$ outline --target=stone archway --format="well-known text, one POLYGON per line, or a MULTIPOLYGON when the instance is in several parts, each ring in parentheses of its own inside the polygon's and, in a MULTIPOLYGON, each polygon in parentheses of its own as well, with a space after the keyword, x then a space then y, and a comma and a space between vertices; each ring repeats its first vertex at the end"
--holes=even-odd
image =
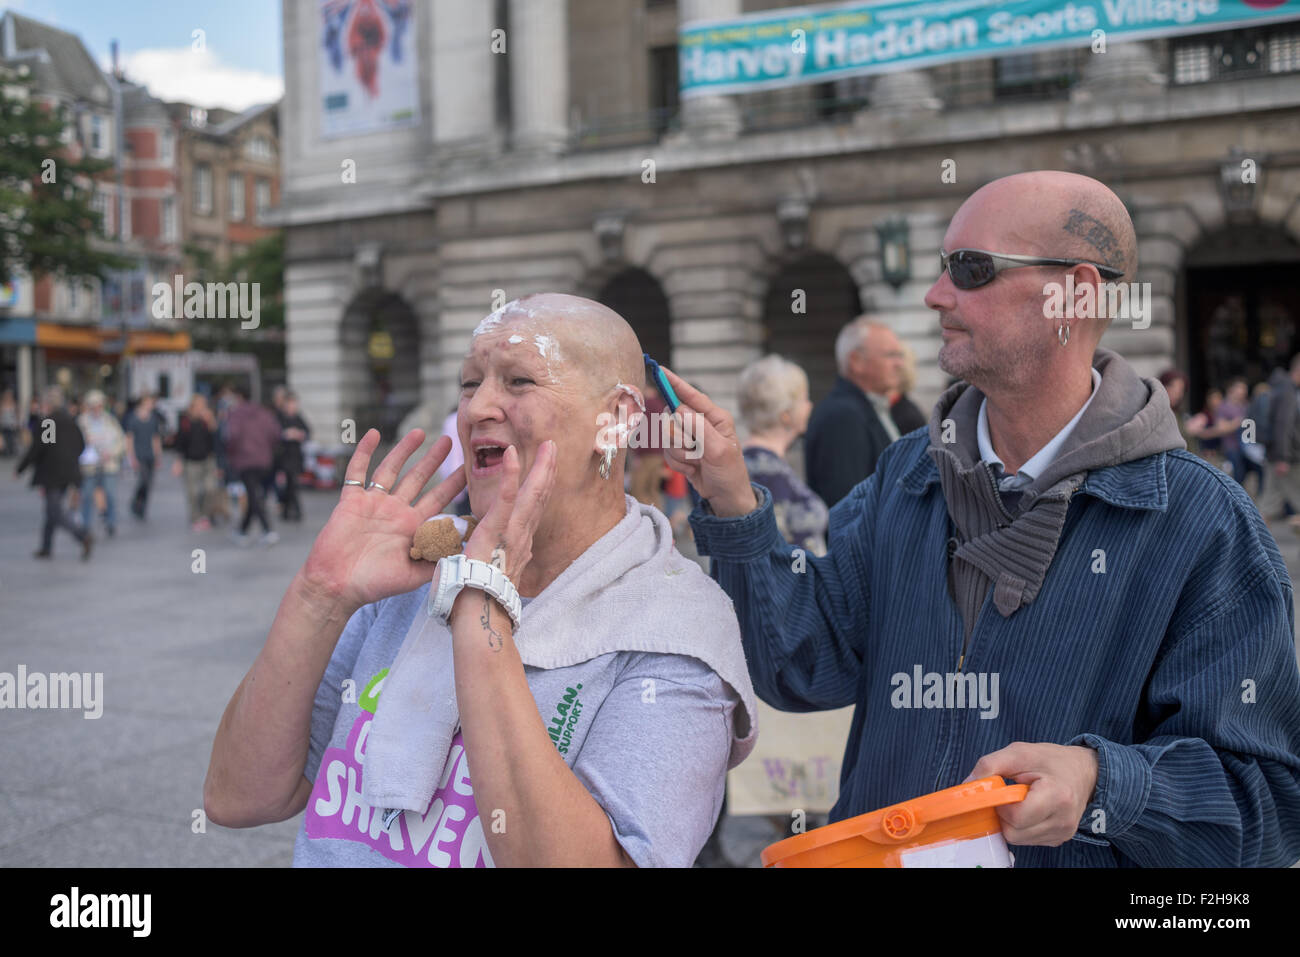
POLYGON ((671 316, 668 299, 659 281, 649 271, 629 265, 609 277, 600 287, 594 298, 617 312, 627 321, 636 334, 643 350, 658 361, 667 363, 671 361, 671 338, 670 334, 671 316))
POLYGON ((808 374, 811 398, 816 402, 830 391, 837 374, 834 352, 835 339, 842 327, 862 312, 858 286, 848 269, 837 258, 822 252, 813 251, 804 253, 784 263, 769 284, 763 308, 764 352, 778 354, 799 364, 808 374))
POLYGON ((340 381, 340 405, 344 415, 356 420, 358 438, 370 427, 378 428, 386 441, 392 441, 404 416, 417 406, 420 400, 419 323, 415 312, 402 296, 376 287, 371 287, 357 295, 347 307, 339 327, 342 358, 340 381))
POLYGON ((1184 307, 1179 313, 1178 334, 1185 343, 1193 409, 1199 406, 1209 388, 1222 388, 1231 377, 1245 376, 1251 384, 1267 378, 1274 368, 1285 365, 1300 349, 1300 285, 1294 280, 1300 265, 1300 245, 1280 227, 1256 224, 1226 226, 1203 236, 1187 250, 1183 265, 1184 307))

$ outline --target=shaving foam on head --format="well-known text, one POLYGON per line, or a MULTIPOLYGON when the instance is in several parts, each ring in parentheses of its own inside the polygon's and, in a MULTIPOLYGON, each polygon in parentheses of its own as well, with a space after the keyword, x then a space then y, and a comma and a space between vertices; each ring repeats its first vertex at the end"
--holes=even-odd
POLYGON ((640 390, 633 386, 620 382, 616 383, 616 389, 624 392, 633 398, 641 412, 645 412, 646 408, 642 394, 640 390))
POLYGON ((558 361, 562 359, 557 340, 551 336, 538 334, 534 336, 533 340, 541 356, 548 360, 554 359, 558 361))
POLYGON ((510 312, 515 307, 518 300, 512 300, 488 315, 477 325, 472 334, 472 339, 491 331, 503 320, 506 313, 510 312))

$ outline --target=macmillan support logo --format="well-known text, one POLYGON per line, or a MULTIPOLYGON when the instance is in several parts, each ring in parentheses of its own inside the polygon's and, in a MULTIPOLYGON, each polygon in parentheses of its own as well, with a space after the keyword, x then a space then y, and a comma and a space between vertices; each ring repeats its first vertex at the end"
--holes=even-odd
POLYGON ((572 740, 572 735, 581 714, 583 705, 578 697, 578 692, 584 686, 580 683, 573 687, 568 687, 562 699, 557 705, 557 713, 551 720, 548 733, 561 755, 567 754, 572 740))

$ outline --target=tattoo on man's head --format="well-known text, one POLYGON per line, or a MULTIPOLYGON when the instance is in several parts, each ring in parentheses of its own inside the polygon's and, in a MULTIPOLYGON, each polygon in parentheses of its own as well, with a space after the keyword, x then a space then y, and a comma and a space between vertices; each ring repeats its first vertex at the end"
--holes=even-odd
POLYGON ((1083 239, 1100 253, 1103 263, 1121 270, 1125 269, 1124 256, 1119 242, 1109 228, 1097 219, 1078 209, 1071 209, 1063 230, 1083 239))

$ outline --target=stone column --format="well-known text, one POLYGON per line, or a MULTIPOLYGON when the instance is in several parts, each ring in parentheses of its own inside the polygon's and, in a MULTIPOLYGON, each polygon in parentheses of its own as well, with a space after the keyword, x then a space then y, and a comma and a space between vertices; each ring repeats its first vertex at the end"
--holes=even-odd
POLYGON ((493 150, 496 139, 495 90, 495 64, 491 50, 491 31, 496 25, 493 21, 493 4, 484 0, 468 3, 463 0, 431 0, 430 28, 432 32, 431 58, 433 117, 433 143, 436 155, 443 159, 460 159, 487 154, 493 150))
POLYGON ((16 363, 17 379, 17 399, 19 412, 24 416, 29 406, 34 393, 33 378, 32 347, 28 345, 19 345, 17 349, 16 363))
POLYGON ((1099 345, 1119 353, 1142 375, 1155 376, 1177 361, 1177 321, 1175 304, 1178 284, 1187 248, 1197 242, 1202 232, 1202 221, 1189 204, 1134 203, 1133 219, 1138 241, 1138 273, 1135 279, 1144 293, 1150 292, 1150 314, 1144 317, 1115 318, 1107 328, 1099 345))
POLYGON ((299 394, 304 417, 311 423, 315 439, 327 447, 339 444, 343 417, 351 410, 345 408, 343 382, 348 373, 348 350, 340 331, 341 320, 354 294, 351 284, 351 264, 344 260, 315 260, 308 262, 292 262, 286 265, 284 283, 287 373, 290 387, 299 394))
MULTIPOLYGON (((681 107, 682 130, 688 137, 699 139, 732 139, 741 132, 742 122, 737 104, 733 97, 724 95, 705 95, 682 100, 681 107)), ((708 20, 739 17, 742 13, 742 0, 678 0, 680 22, 687 23, 698 20, 708 20)))
POLYGON ((518 152, 551 154, 562 152, 568 143, 569 81, 567 0, 511 0, 508 43, 513 121, 513 147, 518 152))
POLYGON ((712 243, 667 246, 653 256, 647 268, 660 279, 670 305, 672 353, 668 361, 674 371, 710 395, 711 400, 738 416, 737 381, 741 369, 762 355, 763 337, 762 309, 766 258, 758 242, 739 236, 725 236, 712 243))
POLYGON ((885 72, 876 76, 871 87, 870 106, 868 112, 883 110, 897 112, 908 112, 922 110, 939 110, 943 104, 935 95, 930 75, 922 69, 885 72))
POLYGON ((1150 43, 1142 41, 1123 41, 1109 44, 1105 53, 1092 53, 1083 69, 1081 79, 1071 88, 1070 97, 1073 102, 1087 102, 1093 100, 1122 102, 1130 97, 1162 94, 1166 89, 1168 78, 1161 70, 1154 57, 1150 43))

